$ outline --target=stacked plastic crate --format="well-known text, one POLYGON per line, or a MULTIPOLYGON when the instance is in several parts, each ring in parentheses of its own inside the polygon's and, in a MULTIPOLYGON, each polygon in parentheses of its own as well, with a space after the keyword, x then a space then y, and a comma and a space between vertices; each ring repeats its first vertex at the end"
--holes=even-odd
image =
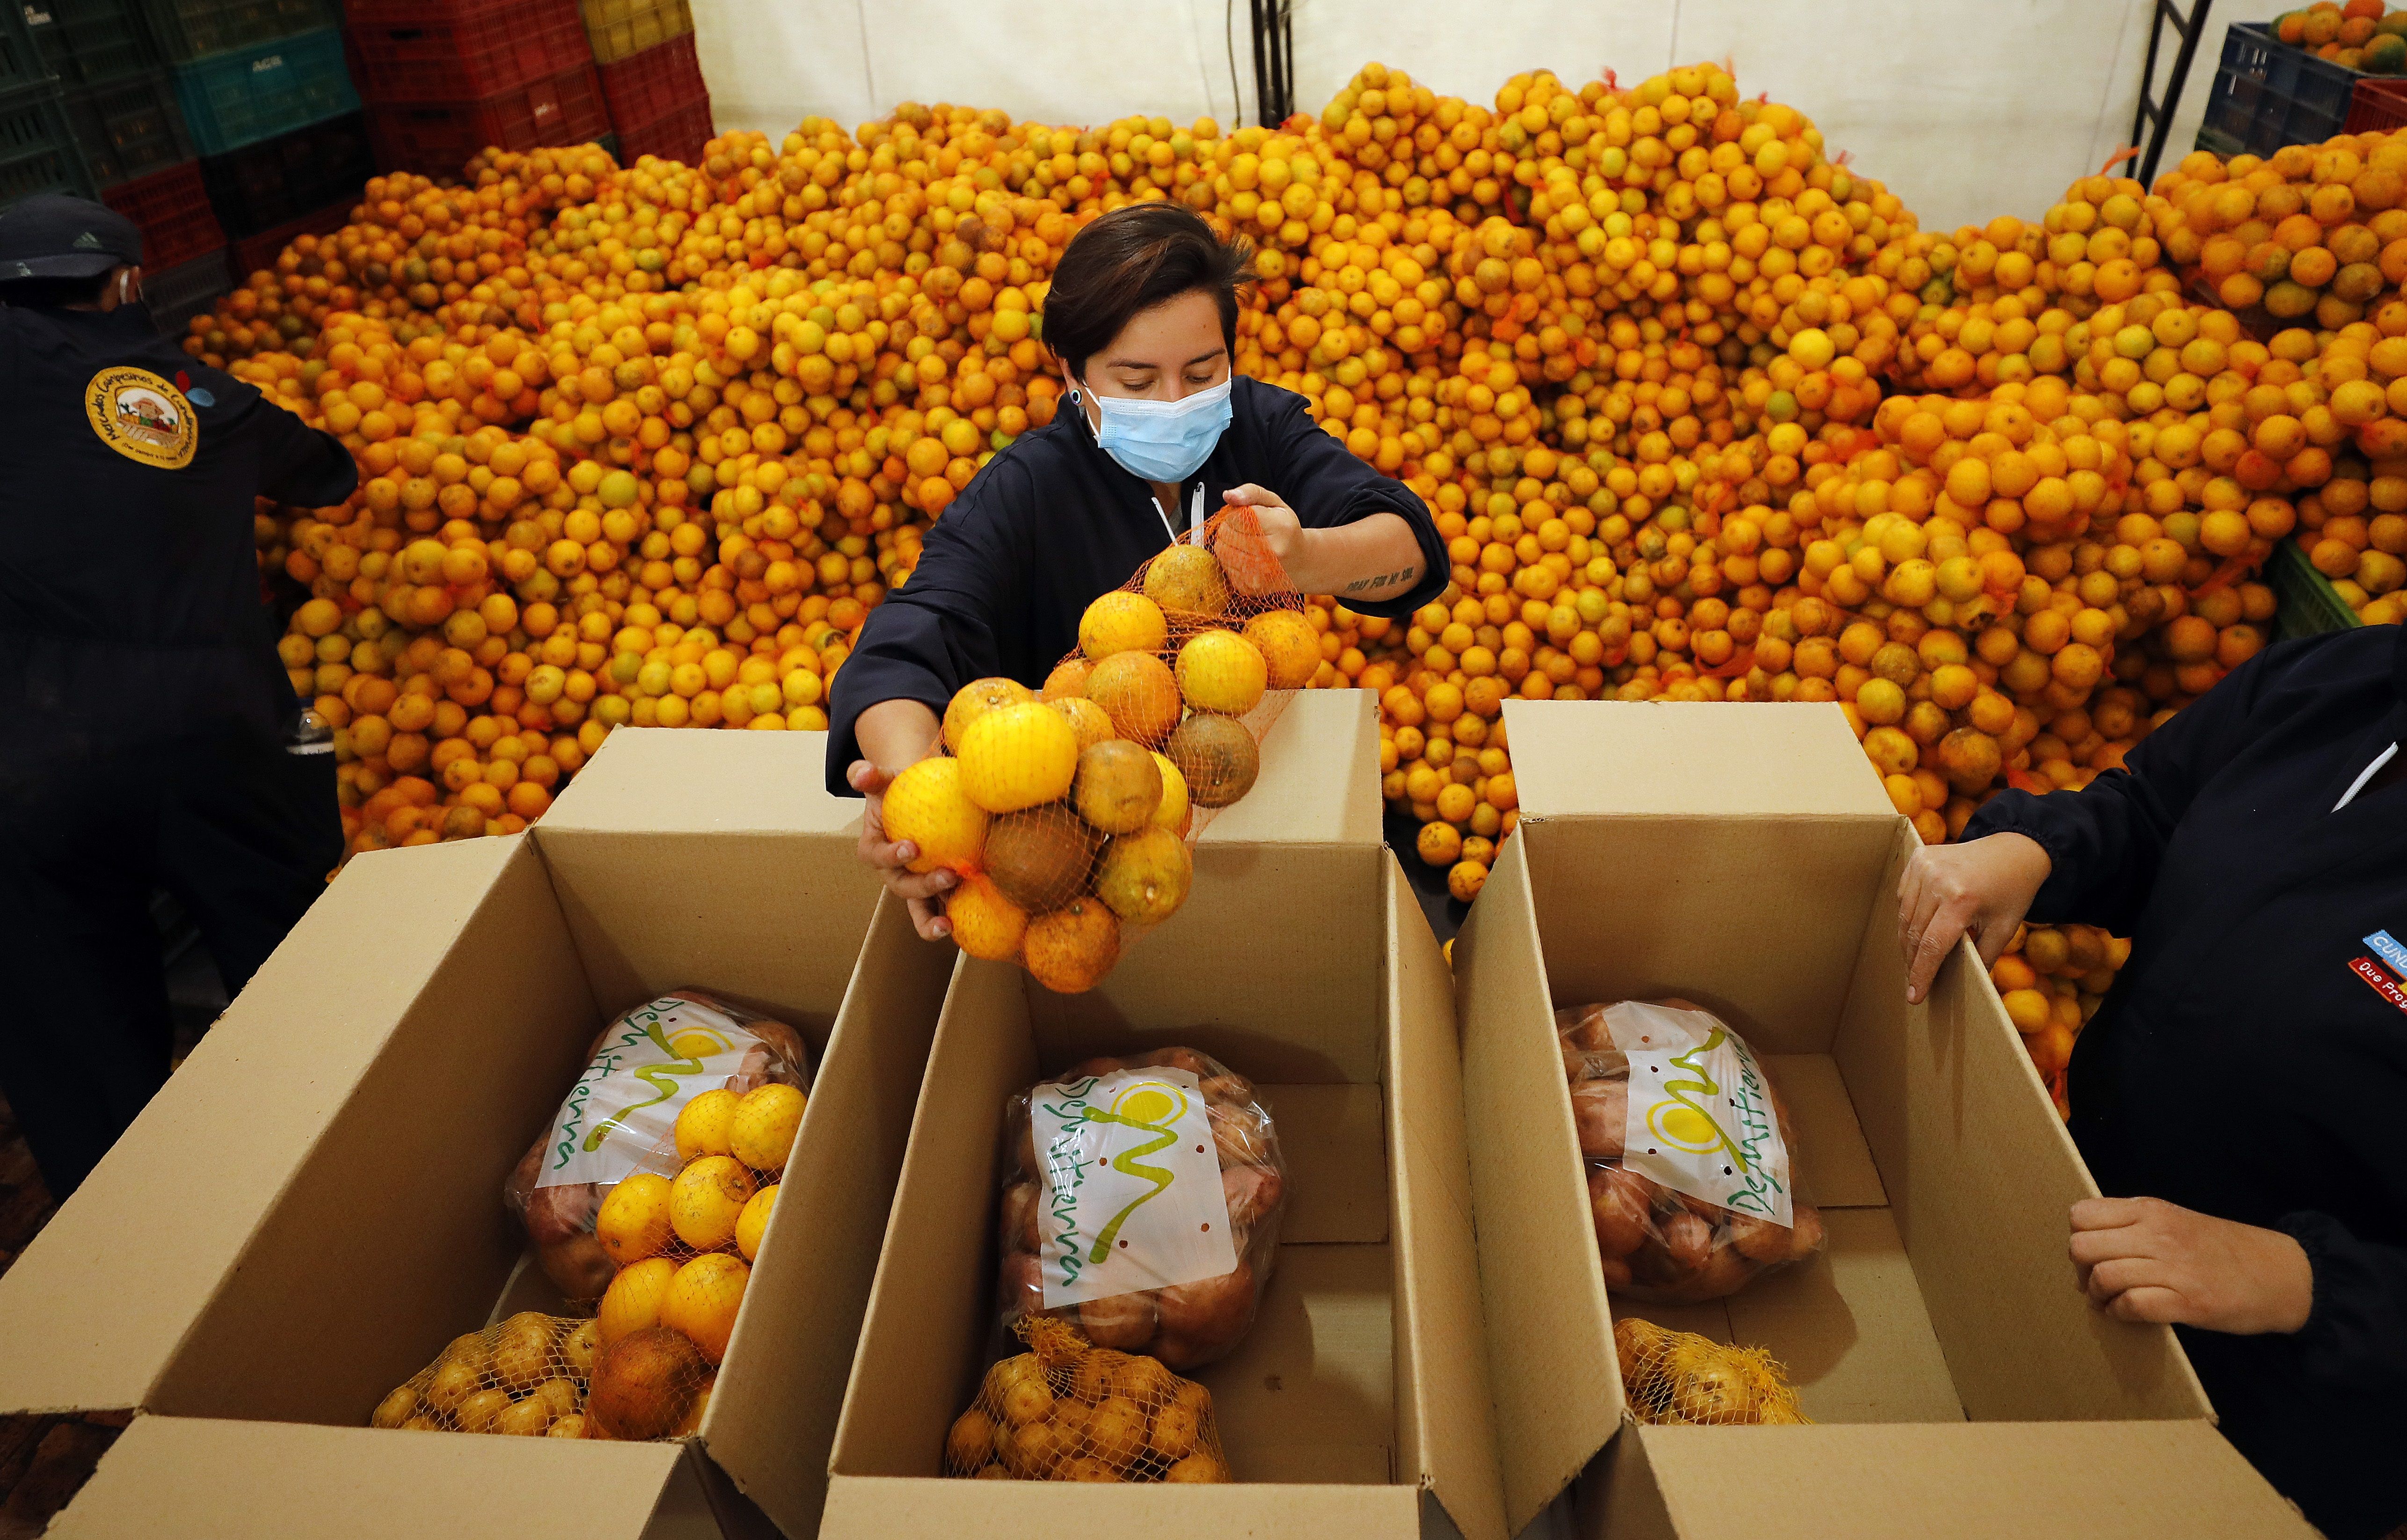
POLYGON ((172 85, 134 0, 38 0, 10 7, 9 23, 21 22, 24 53, 49 79, 33 86, 12 83, 0 131, 9 165, 8 199, 48 190, 95 195, 140 225, 145 235, 145 291, 164 326, 172 329, 227 288, 224 235, 213 215, 172 85), (64 148, 51 134, 49 98, 53 96, 68 139, 64 148))
POLYGON ((610 129, 591 54, 575 0, 346 0, 346 11, 366 97, 370 135, 377 166, 456 177, 466 161, 487 146, 521 150, 599 141, 610 129))
POLYGON ((601 82, 622 164, 632 164, 645 154, 692 164, 713 133, 709 95, 698 65, 689 0, 580 0, 584 21, 601 74, 601 82))
POLYGON ((358 99, 344 61, 341 29, 330 0, 138 0, 152 36, 172 70, 176 94, 200 156, 199 176, 229 243, 226 266, 235 278, 269 263, 281 246, 303 232, 330 230, 345 221, 367 168, 363 154, 341 155, 347 120, 350 140, 362 141, 358 99), (259 185, 262 166, 298 167, 268 187, 259 185))

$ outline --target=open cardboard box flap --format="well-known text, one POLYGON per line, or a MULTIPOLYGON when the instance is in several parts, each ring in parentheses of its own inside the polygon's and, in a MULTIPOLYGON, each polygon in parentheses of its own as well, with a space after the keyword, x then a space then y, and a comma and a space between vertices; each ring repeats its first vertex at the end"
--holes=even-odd
POLYGON ((124 1540, 131 1536, 174 1536, 180 1540, 253 1540, 259 1536, 343 1536, 347 1540, 427 1540, 427 1536, 507 1535, 516 1540, 719 1540, 721 1534, 687 1451, 676 1444, 617 1446, 565 1439, 521 1440, 291 1424, 157 1417, 137 1419, 47 1534, 58 1540, 124 1540))
POLYGON ((1758 703, 1733 713, 1725 702, 1588 703, 1510 699, 1503 706, 1522 820, 1638 811, 1667 815, 1859 815, 1888 819, 1895 809, 1838 709, 1806 703, 1758 703))
POLYGON ((389 965, 392 959, 440 959, 476 915, 529 836, 517 834, 363 856, 349 863, 125 1134, 0 1280, 0 1413, 148 1408, 162 1372, 326 1126, 335 1119, 400 1020, 421 1005, 430 968, 389 965))
POLYGON ((831 1536, 1031 1536, 1082 1523, 1165 1533, 1396 1537, 1455 1532, 1477 1540, 1505 1537, 1483 1348, 1449 974, 1399 868, 1379 844, 1376 812, 1375 725, 1367 695, 1301 695, 1269 736, 1283 773, 1208 828, 1199 847, 1195 886, 1179 915, 1133 942, 1113 973, 1086 995, 1053 996, 1007 966, 965 961, 944 1005, 837 1439, 822 1532, 831 1536), (1004 1099, 1079 1058, 1174 1045, 1218 1055, 1254 1080, 1278 1128, 1291 1183, 1280 1259, 1251 1331, 1231 1356, 1196 1373, 1213 1391, 1220 1437, 1240 1479, 1232 1485, 1187 1487, 965 1481, 936 1478, 947 1430, 975 1388, 991 1327, 996 1146, 1004 1099), (1321 810, 1247 830, 1238 820, 1268 789, 1267 807, 1321 810), (1289 781, 1367 789, 1367 796, 1287 790, 1289 781))
POLYGON ((1940 1423, 1766 1428, 1633 1427, 1594 1476, 1605 1532, 1621 1540, 1816 1540, 1843 1533, 1852 1540, 1927 1540, 1939 1515, 1951 1540, 2122 1540, 2134 1535, 2178 1535, 2190 1540, 2313 1540, 2315 1532, 2203 1420, 2114 1422, 1940 1423))
MULTIPOLYGON (((376 1460, 440 1463, 464 1534, 509 1533, 477 1522, 483 1462, 556 1459, 520 1441, 388 1433, 357 1426, 378 1397, 495 1309, 557 1307, 536 1269, 511 1274, 526 1240, 499 1201, 502 1184, 616 1012, 677 987, 703 984, 790 1022, 813 1045, 816 1073, 792 1168, 846 1176, 796 1183, 764 1235, 727 1361, 692 1447, 599 1444, 592 1457, 679 1471, 733 1533, 769 1519, 797 1536, 816 1527, 835 1414, 953 948, 921 942, 854 856, 858 810, 821 791, 819 734, 659 734, 600 753, 550 820, 523 835, 372 855, 350 864, 102 1168, 0 1288, 0 1408, 125 1406, 376 1460), (128 1263, 153 1275, 122 1288, 128 1263)), ((287 1526, 279 1533, 351 1533, 351 1513, 333 1506, 320 1531, 287 1526)), ((648 1479, 623 1462, 614 1482, 648 1479)))
MULTIPOLYGON (((1871 1444, 1954 1425, 1973 1447, 2009 1422, 2080 1422, 2072 1438, 2160 1419, 2209 1427, 2210 1409, 2169 1331, 2101 1319, 2071 1286, 2062 1255, 2066 1206, 2096 1191, 1971 948, 1959 948, 1923 1005, 1905 1005, 1892 896, 1917 839, 1891 807, 1836 706, 1510 703, 1505 709, 1524 813, 1454 951, 1506 1517, 1517 1530, 1574 1479, 1626 1424, 1605 1294, 1550 1013, 1558 1003, 1684 995, 1715 1011, 1748 1039, 1809 1129, 1831 1131, 1797 1171, 1824 1212, 1831 1244, 1815 1260, 1703 1306, 1631 1305, 1663 1324, 1766 1345, 1798 1371, 1806 1414, 1871 1444)), ((2144 1425, 2127 1435, 2148 1450, 2189 1447, 2144 1425)), ((1652 1459, 1650 1429, 1615 1460, 1652 1459)), ((1674 1506, 1687 1477, 1657 1468, 1674 1506)), ((1773 1428, 1759 1435, 1795 1440, 1825 1430, 1773 1428)))

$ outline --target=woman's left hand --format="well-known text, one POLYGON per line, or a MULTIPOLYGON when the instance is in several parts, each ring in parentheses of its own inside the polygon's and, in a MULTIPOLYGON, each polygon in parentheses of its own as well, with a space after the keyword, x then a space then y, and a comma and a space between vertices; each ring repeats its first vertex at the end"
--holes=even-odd
POLYGON ((1251 508, 1260 530, 1259 544, 1250 536, 1221 535, 1216 547, 1232 579, 1241 592, 1259 594, 1299 586, 1296 575, 1304 563, 1305 532, 1297 514, 1274 492, 1249 482, 1223 492, 1226 506, 1251 508), (1275 573, 1268 569, 1258 554, 1275 563, 1275 573))
POLYGON ((2314 1269, 2298 1242, 2286 1233, 2208 1216, 2153 1198, 2099 1199, 2080 1201, 2072 1207, 2070 1254, 2092 1304, 2124 1320, 2186 1325, 2237 1334, 2297 1332, 2313 1310, 2314 1269))

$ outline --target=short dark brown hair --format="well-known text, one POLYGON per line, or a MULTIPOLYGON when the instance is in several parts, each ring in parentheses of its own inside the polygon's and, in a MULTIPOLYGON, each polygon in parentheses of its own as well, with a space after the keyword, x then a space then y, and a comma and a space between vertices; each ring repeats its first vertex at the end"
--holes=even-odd
POLYGON ((1224 240, 1195 209, 1173 201, 1151 201, 1123 207, 1096 218, 1074 235, 1057 267, 1042 308, 1042 339, 1075 377, 1082 377, 1087 359, 1102 349, 1140 312, 1194 291, 1210 292, 1218 307, 1225 345, 1233 352, 1238 288, 1251 281, 1251 247, 1241 237, 1224 240))

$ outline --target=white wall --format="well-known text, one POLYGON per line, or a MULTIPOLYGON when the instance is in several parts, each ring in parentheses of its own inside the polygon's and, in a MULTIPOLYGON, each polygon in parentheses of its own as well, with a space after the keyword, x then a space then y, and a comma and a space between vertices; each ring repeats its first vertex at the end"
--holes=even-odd
MULTIPOLYGON (((1949 228, 2005 212, 2032 218, 2128 140, 2136 106, 2152 0, 1294 0, 1296 105, 1316 112, 1363 62, 1376 59, 1442 91, 1486 103, 1512 73, 1546 67, 1574 85, 1611 66, 1626 85, 1681 62, 1730 60, 1745 93, 1766 92, 1813 117, 1831 147, 1898 192, 1930 227, 1949 228)), ((1226 0, 1056 0, 1033 7, 986 0, 693 0, 701 56, 720 126, 782 135, 811 112, 851 125, 880 117, 904 99, 995 107, 1051 123, 1093 123, 1141 110, 1184 122, 1209 113, 1229 127, 1250 113, 1253 91, 1245 7, 1226 0)), ((2216 0, 2164 160, 2170 166, 2191 144, 2229 20, 2272 16, 2279 0, 2216 0)))

